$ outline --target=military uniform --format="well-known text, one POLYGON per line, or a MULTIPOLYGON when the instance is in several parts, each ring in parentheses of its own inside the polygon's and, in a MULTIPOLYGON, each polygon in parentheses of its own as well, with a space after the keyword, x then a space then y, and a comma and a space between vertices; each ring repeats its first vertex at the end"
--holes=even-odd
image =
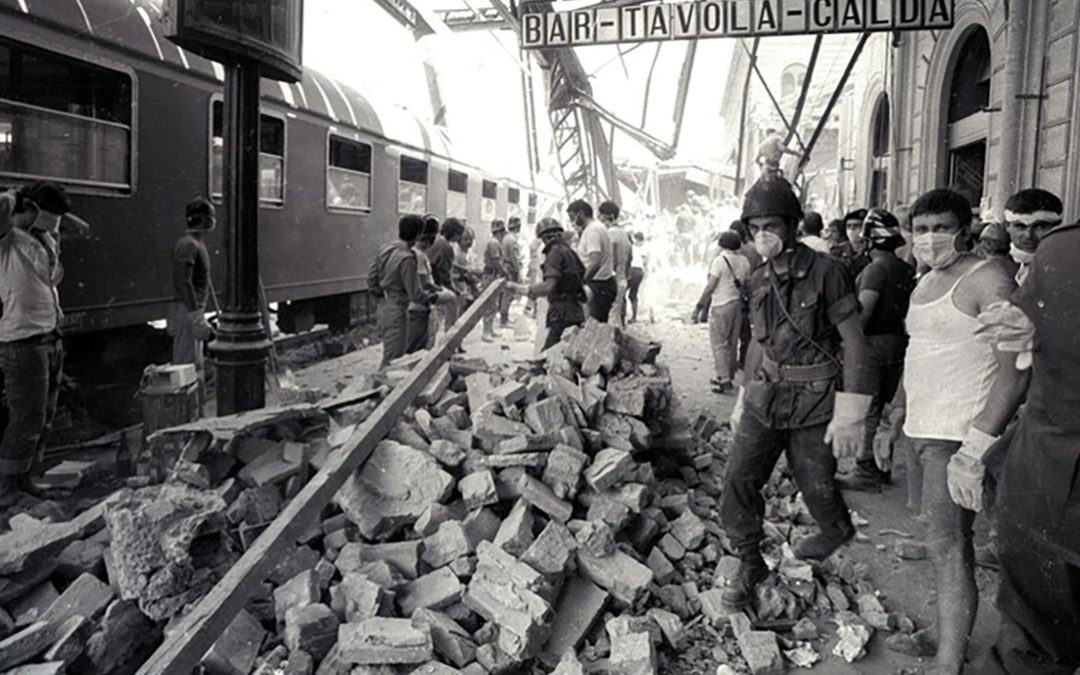
POLYGON ((1080 279, 1074 271, 1080 257, 1080 224, 1056 227, 1043 237, 1024 284, 1015 293, 1012 300, 1036 327, 1028 399, 1008 446, 997 490, 994 512, 1001 569, 998 605, 1003 617, 1001 631, 992 652, 992 661, 982 672, 1069 674, 1080 668, 1080 414, 1080 343, 1075 332, 1080 325, 1080 279))
POLYGON ((559 342, 566 328, 584 323, 585 315, 583 304, 586 299, 584 288, 584 266, 577 254, 563 238, 559 238, 544 248, 545 257, 541 267, 543 280, 555 279, 555 286, 548 298, 548 308, 546 316, 547 336, 542 349, 546 349, 559 342))
POLYGON ((771 263, 762 264, 750 275, 752 338, 763 353, 762 364, 745 385, 744 408, 728 464, 721 508, 722 522, 739 557, 755 555, 763 538, 762 522, 765 506, 761 492, 782 452, 786 452, 788 462, 809 509, 824 534, 845 540, 853 531, 848 510, 833 478, 837 462, 823 437, 833 415, 835 395, 841 380, 841 341, 837 326, 859 311, 850 277, 840 262, 798 243, 791 253, 788 272, 778 274, 771 263))
POLYGON ((410 246, 401 240, 382 247, 372 264, 368 276, 368 288, 382 297, 377 310, 377 326, 382 337, 383 347, 382 366, 405 354, 407 343, 407 328, 408 324, 407 309, 410 302, 419 298, 419 285, 416 254, 410 246))

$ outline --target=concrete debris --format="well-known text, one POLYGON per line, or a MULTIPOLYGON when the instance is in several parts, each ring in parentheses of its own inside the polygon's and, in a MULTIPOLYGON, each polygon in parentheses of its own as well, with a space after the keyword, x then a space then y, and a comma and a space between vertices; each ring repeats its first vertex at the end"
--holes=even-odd
POLYGON ((393 441, 382 441, 374 450, 365 464, 354 473, 338 493, 336 503, 356 526, 364 537, 371 538, 387 536, 416 521, 430 504, 444 501, 454 486, 453 478, 447 473, 426 453, 393 441))
MULTIPOLYGON (((655 361, 660 346, 591 320, 545 353, 544 362, 495 368, 477 359, 455 359, 441 370, 337 494, 333 505, 297 534, 296 547, 283 555, 247 604, 202 659, 205 673, 299 675, 558 673, 781 673, 785 664, 808 668, 823 657, 810 642, 823 637, 818 628, 839 612, 835 654, 849 661, 862 657, 873 628, 904 630, 888 639, 890 649, 923 653, 934 645, 907 617, 888 612, 868 581, 865 566, 838 556, 814 568, 793 556, 788 543, 806 535, 811 519, 792 481, 781 477, 766 487, 765 553, 772 573, 754 592, 754 624, 721 601, 738 564, 718 516, 727 437, 713 418, 680 419, 668 372, 655 361)), ((149 442, 157 484, 121 491, 96 511, 66 524, 19 516, 0 543, 0 671, 22 666, 81 673, 128 672, 161 641, 160 627, 199 600, 277 516, 334 448, 342 446, 387 391, 368 385, 355 395, 339 394, 329 412, 309 405, 160 432, 149 442)), ((94 468, 67 464, 52 478, 63 483, 94 468)), ((896 555, 915 560, 915 543, 899 542, 896 555)), ((402 380, 416 360, 395 364, 402 380)))

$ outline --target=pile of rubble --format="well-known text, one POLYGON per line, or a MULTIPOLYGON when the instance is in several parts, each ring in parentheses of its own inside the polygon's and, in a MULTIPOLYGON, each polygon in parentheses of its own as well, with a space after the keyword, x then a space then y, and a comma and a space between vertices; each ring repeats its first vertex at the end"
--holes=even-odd
MULTIPOLYGON (((368 673, 644 673, 783 672, 786 663, 809 666, 832 631, 841 638, 834 649, 850 661, 860 657, 873 628, 914 632, 910 620, 885 611, 866 579, 867 569, 840 558, 815 570, 790 556, 790 546, 812 523, 790 480, 781 476, 769 484, 769 556, 775 570, 748 614, 732 613, 720 603, 721 588, 735 567, 717 509, 726 438, 710 419, 679 423, 669 375, 656 361, 659 346, 591 320, 533 363, 496 370, 480 360, 456 358, 444 366, 315 523, 311 523, 203 659, 204 672, 214 674, 358 675, 368 673)), ((385 388, 361 392, 342 392, 333 402, 197 422, 160 435, 147 446, 160 483, 127 489, 68 524, 31 523, 0 538, 0 632, 0 672, 33 662, 33 673, 131 673, 183 614, 211 588, 328 457, 374 409, 385 388)), ((391 382, 404 377, 405 363, 387 374, 391 382)))

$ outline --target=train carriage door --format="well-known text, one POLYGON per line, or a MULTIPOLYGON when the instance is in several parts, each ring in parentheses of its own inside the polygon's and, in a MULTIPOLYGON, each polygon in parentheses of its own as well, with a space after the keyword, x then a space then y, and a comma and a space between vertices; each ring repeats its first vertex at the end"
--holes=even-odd
POLYGON ((483 180, 481 194, 481 218, 484 224, 488 224, 497 217, 497 184, 493 181, 487 180, 483 180))
POLYGON ((457 218, 463 221, 467 219, 468 176, 466 173, 450 169, 448 173, 446 217, 452 217, 457 218))
POLYGON ((398 215, 411 214, 424 215, 428 209, 428 192, 427 188, 428 178, 428 162, 403 155, 400 158, 400 167, 398 189, 398 215))
POLYGON ((945 141, 947 153, 947 182, 950 187, 967 197, 975 209, 979 206, 984 193, 989 125, 989 114, 987 110, 990 100, 991 72, 991 54, 988 33, 981 27, 975 27, 961 44, 950 79, 947 101, 947 124, 945 141))

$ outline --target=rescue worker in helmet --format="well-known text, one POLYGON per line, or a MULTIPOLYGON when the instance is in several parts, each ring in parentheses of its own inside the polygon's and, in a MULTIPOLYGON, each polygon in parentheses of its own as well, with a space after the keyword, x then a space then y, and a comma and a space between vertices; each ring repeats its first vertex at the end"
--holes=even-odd
POLYGON ((899 222, 891 212, 879 207, 868 210, 859 238, 864 242, 869 262, 855 280, 861 309, 860 318, 868 349, 867 372, 872 389, 873 401, 867 418, 865 443, 852 473, 839 479, 841 487, 852 490, 877 491, 890 480, 891 449, 886 444, 876 460, 873 441, 886 403, 893 400, 900 383, 907 340, 904 322, 914 284, 914 269, 895 255, 895 250, 904 244, 899 222))
POLYGON ((541 350, 546 350, 560 341, 565 330, 570 327, 582 325, 586 318, 583 304, 586 300, 584 276, 586 268, 568 242, 561 224, 553 218, 544 218, 536 225, 536 235, 543 243, 544 260, 541 265, 542 280, 527 287, 526 295, 531 299, 545 297, 549 300, 546 318, 547 336, 541 350))
POLYGON ((866 376, 866 345, 861 326, 858 302, 848 273, 836 258, 815 252, 797 241, 797 224, 804 214, 798 199, 785 179, 759 180, 746 195, 742 215, 765 262, 754 271, 750 281, 752 337, 746 364, 747 381, 739 390, 731 423, 736 434, 727 469, 720 516, 741 564, 723 592, 724 603, 736 608, 747 605, 754 596, 754 587, 769 575, 762 556, 764 501, 761 493, 781 453, 785 453, 797 484, 820 530, 796 543, 795 555, 808 560, 824 560, 856 534, 847 507, 834 479, 838 457, 858 454, 865 441, 865 421, 873 397, 866 376))

